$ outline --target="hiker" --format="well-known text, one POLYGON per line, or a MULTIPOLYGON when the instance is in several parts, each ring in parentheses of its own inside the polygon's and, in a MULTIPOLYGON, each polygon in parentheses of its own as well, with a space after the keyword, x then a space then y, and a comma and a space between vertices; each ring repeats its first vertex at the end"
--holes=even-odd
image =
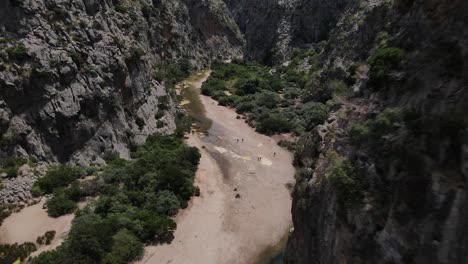
POLYGON ((244 140, 242 137, 242 142, 243 144, 244 140))
POLYGON ((274 157, 276 157, 276 152, 274 152, 274 157))

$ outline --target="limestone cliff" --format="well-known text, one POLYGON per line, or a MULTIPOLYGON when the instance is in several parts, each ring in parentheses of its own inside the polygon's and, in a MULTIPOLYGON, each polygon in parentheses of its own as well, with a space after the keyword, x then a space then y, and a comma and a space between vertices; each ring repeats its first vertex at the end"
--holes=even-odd
POLYGON ((240 30, 244 33, 247 42, 246 47, 245 54, 247 58, 258 60, 271 64, 282 62, 287 58, 292 47, 303 47, 313 43, 317 43, 328 38, 328 33, 336 23, 338 17, 347 3, 354 1, 350 0, 339 0, 329 1, 313 0, 309 1, 301 0, 225 0, 228 7, 239 26, 240 30))
POLYGON ((241 55, 243 40, 236 25, 231 19, 223 2, 215 0, 196 1, 188 0, 167 1, 151 0, 132 1, 122 0, 44 0, 6 0, 0 2, 0 115, 1 153, 3 157, 14 155, 31 155, 41 160, 65 162, 70 161, 86 164, 91 162, 102 163, 101 154, 106 151, 117 151, 124 157, 128 156, 128 150, 133 144, 142 142, 150 134, 172 132, 175 127, 174 121, 176 109, 170 89, 154 77, 157 71, 171 64, 177 65, 183 60, 188 60, 192 67, 202 67, 214 59, 223 59, 241 55))
POLYGON ((293 205, 294 230, 290 237, 286 251, 286 263, 468 263, 467 219, 468 215, 466 140, 468 121, 465 114, 468 109, 467 72, 468 37, 467 32, 468 4, 464 1, 436 1, 402 0, 388 1, 362 0, 350 2, 341 13, 326 42, 319 47, 321 70, 308 82, 306 100, 329 100, 332 96, 323 96, 324 86, 329 81, 342 81, 355 92, 352 96, 335 95, 331 114, 327 122, 305 136, 296 153, 296 161, 299 167, 293 205))

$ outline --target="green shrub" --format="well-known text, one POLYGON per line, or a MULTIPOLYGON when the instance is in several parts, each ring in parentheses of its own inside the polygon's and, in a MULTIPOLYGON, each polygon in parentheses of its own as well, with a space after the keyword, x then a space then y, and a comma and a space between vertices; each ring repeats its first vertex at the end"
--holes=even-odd
POLYGON ((192 123, 192 120, 188 117, 184 115, 180 115, 178 116, 177 116, 175 121, 176 125, 176 129, 174 133, 178 138, 183 138, 185 134, 186 133, 190 132, 192 123))
POLYGON ((42 191, 38 185, 33 185, 32 190, 31 188, 31 192, 34 197, 38 197, 42 195, 43 192, 42 191))
POLYGON ((56 232, 56 231, 51 230, 53 231, 47 231, 43 236, 39 236, 36 240, 36 242, 40 245, 44 245, 42 244, 49 245, 50 245, 53 239, 55 238, 56 232))
POLYGON ((337 197, 340 204, 345 205, 353 205, 361 201, 363 197, 363 191, 362 184, 360 180, 356 171, 348 159, 334 161, 336 162, 331 168, 328 173, 328 178, 331 183, 335 188, 337 192, 337 197))
POLYGON ((57 232, 53 230, 51 231, 47 231, 44 236, 45 238, 45 243, 46 245, 50 245, 50 244, 55 237, 56 233, 57 232))
POLYGON ((46 203, 48 215, 52 217, 57 217, 71 213, 77 208, 76 202, 71 200, 64 191, 61 191, 57 193, 52 197, 46 203))
POLYGON ((252 78, 254 79, 248 79, 243 82, 241 83, 243 84, 238 85, 238 89, 236 90, 236 94, 241 96, 244 95, 253 94, 259 91, 260 89, 260 79, 256 78, 252 78))
POLYGON ((124 14, 128 12, 128 7, 123 4, 120 3, 115 6, 115 11, 120 12, 118 13, 122 13, 124 14))
POLYGON ((279 105, 279 101, 280 101, 279 97, 276 93, 267 91, 265 91, 263 92, 258 94, 256 98, 256 105, 260 107, 265 107, 269 109, 273 109, 278 107, 279 105))
POLYGON ((397 108, 387 108, 373 119, 368 120, 362 123, 353 124, 350 129, 350 136, 352 140, 355 144, 360 145, 366 142, 374 144, 379 144, 383 143, 384 137, 395 132, 397 130, 402 126, 404 122, 403 118, 403 114, 401 110, 397 108))
POLYGON ((166 81, 166 87, 170 87, 183 80, 189 77, 193 68, 189 60, 183 58, 180 62, 176 63, 165 64, 165 63, 155 65, 154 68, 153 78, 159 82, 166 81))
POLYGON ((305 128, 308 132, 309 131, 315 128, 316 126, 324 123, 328 116, 328 110, 327 106, 321 103, 317 103, 311 102, 312 103, 307 103, 302 106, 300 112, 301 117, 305 124, 305 128))
POLYGON ((3 223, 4 219, 5 219, 12 213, 11 206, 1 205, 0 206, 0 226, 3 223))
POLYGON ((376 85, 381 85, 388 80, 388 77, 391 72, 392 71, 398 68, 406 53, 402 49, 393 47, 380 47, 375 53, 369 60, 369 63, 371 67, 370 76, 370 82, 376 85))
POLYGON ((359 145, 369 139, 370 135, 370 130, 368 126, 364 124, 357 123, 352 125, 350 131, 350 136, 352 140, 355 144, 359 145))
POLYGON ((330 80, 325 84, 326 86, 327 91, 328 90, 330 94, 336 96, 336 95, 347 96, 351 94, 351 92, 352 92, 344 82, 339 80, 330 80))
POLYGON ((10 59, 17 60, 24 60, 30 57, 29 56, 27 53, 27 49, 25 45, 23 43, 19 42, 18 42, 15 47, 13 47, 6 49, 6 51, 10 59))
POLYGON ((34 184, 39 187, 42 192, 48 193, 52 193, 55 189, 59 187, 63 187, 68 185, 85 174, 83 169, 78 167, 69 166, 63 165, 59 165, 61 166, 54 167, 49 170, 44 177, 38 179, 38 181, 34 184))
POLYGON ((167 190, 162 190, 164 191, 159 192, 155 198, 155 201, 151 203, 151 206, 154 206, 155 211, 159 212, 158 213, 167 215, 172 216, 176 214, 181 207, 179 200, 176 195, 172 192, 167 190))
POLYGON ((119 158, 120 158, 120 154, 115 150, 108 150, 106 151, 105 151, 102 157, 106 162, 106 163, 110 163, 115 160, 119 158))
POLYGON ((52 72, 49 71, 37 64, 33 64, 31 70, 31 76, 35 78, 50 78, 54 76, 52 72))
POLYGON ((145 55, 145 51, 142 48, 138 46, 135 46, 131 47, 129 56, 130 60, 135 61, 141 60, 140 59, 141 57, 145 55))
POLYGON ((113 236, 112 241, 113 239, 111 252, 106 255, 102 263, 130 263, 135 259, 143 255, 144 249, 144 245, 138 239, 135 235, 126 229, 123 229, 113 236))
POLYGON ((37 250, 37 248, 35 244, 31 242, 27 242, 20 244, 14 243, 16 244, 4 244, 0 245, 0 256, 8 256, 14 259, 17 259, 24 260, 33 252, 37 250))
POLYGON ((236 112, 242 114, 240 113, 251 112, 253 111, 255 107, 255 103, 252 101, 245 101, 238 103, 236 106, 236 112))
POLYGON ((84 167, 85 174, 86 176, 90 176, 94 175, 94 176, 98 173, 99 169, 99 168, 93 166, 89 166, 85 168, 84 167))
POLYGON ((291 123, 282 115, 278 114, 274 114, 270 115, 265 116, 267 117, 260 118, 257 128, 258 131, 265 134, 270 135, 277 133, 286 133, 291 131, 291 127, 292 127, 291 123))

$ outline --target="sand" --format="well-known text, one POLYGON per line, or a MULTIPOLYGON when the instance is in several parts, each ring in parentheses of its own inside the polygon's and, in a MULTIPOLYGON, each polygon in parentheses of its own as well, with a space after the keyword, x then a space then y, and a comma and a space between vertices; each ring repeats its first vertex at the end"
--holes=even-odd
POLYGON ((40 203, 30 206, 24 208, 20 211, 11 215, 5 220, 0 228, 0 243, 7 244, 30 242, 36 242, 37 237, 44 235, 47 231, 56 230, 56 236, 50 245, 39 247, 38 251, 34 252, 32 256, 38 255, 40 252, 53 249, 60 245, 63 241, 64 238, 70 229, 74 214, 70 214, 56 218, 48 217, 46 210, 42 208, 46 200, 44 198, 40 203))
MULTIPOLYGON (((193 198, 188 208, 180 212, 176 219, 178 226, 171 244, 147 247, 143 259, 138 263, 157 264, 161 263, 182 264, 196 263, 207 264, 239 264, 253 263, 266 249, 280 242, 291 226, 291 197, 286 185, 294 181, 294 169, 292 165, 292 154, 278 146, 271 138, 258 134, 242 120, 236 118, 237 114, 231 109, 219 106, 211 98, 200 96, 208 118, 212 119, 212 125, 206 138, 202 133, 189 136, 188 143, 199 148, 202 154, 200 165, 196 175, 196 184, 201 188, 201 196, 193 198)), ((203 77, 188 83, 199 88, 209 73, 205 73, 203 77)))

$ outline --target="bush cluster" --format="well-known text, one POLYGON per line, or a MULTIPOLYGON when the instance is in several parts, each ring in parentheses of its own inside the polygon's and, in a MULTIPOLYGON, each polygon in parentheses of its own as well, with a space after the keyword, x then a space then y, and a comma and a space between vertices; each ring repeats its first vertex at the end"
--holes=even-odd
MULTIPOLYGON (((34 264, 53 263, 126 263, 131 262, 143 254, 143 244, 169 242, 177 225, 171 217, 181 208, 186 207, 192 195, 196 195, 200 191, 193 184, 196 169, 200 159, 200 154, 196 148, 189 147, 180 139, 175 136, 163 136, 155 135, 148 138, 145 144, 138 147, 132 154, 132 160, 128 161, 118 158, 112 161, 104 168, 101 177, 103 182, 99 192, 99 198, 90 205, 82 210, 78 210, 70 232, 65 242, 55 250, 42 253, 30 262, 34 264)), ((81 195, 72 184, 68 189, 59 189, 54 196, 64 196, 72 201, 81 195)))
POLYGON ((165 82, 167 87, 171 87, 190 76, 191 71, 192 73, 193 67, 188 59, 183 59, 177 63, 164 63, 158 64, 154 66, 154 71, 153 78, 159 82, 165 82))
POLYGON ((350 136, 352 140, 356 145, 360 145, 364 143, 378 144, 382 144, 386 136, 394 132, 404 124, 403 116, 404 117, 403 113, 400 109, 396 108, 388 108, 374 118, 361 123, 353 124, 350 130, 350 136))
MULTIPOLYGON (((304 84, 303 79, 308 74, 296 72, 292 66, 281 68, 275 73, 271 68, 251 62, 235 61, 229 64, 215 64, 211 76, 202 86, 202 93, 213 98, 218 101, 220 105, 234 107, 238 114, 246 114, 248 123, 256 127, 259 132, 269 134, 293 132, 299 134, 312 129, 323 122, 328 114, 328 107, 321 103, 315 103, 297 104, 298 100, 302 93, 301 88, 304 84)), ((307 58, 312 59, 315 53, 311 51, 304 51, 297 52, 291 63, 297 66, 307 58)), ((336 84, 341 88, 342 84, 336 84)))
POLYGON ((8 256, 14 259, 18 259, 23 260, 27 258, 31 253, 37 250, 37 248, 35 244, 31 242, 27 242, 20 244, 14 243, 16 244, 4 244, 0 245, 0 257, 3 256, 8 256))
POLYGON ((60 187, 65 187, 86 174, 84 169, 79 167, 70 166, 64 165, 61 165, 54 167, 49 170, 44 177, 39 178, 36 182, 33 187, 37 191, 48 194, 52 193, 56 189, 60 187))
POLYGON ((405 55, 404 50, 394 47, 380 47, 375 53, 369 60, 369 63, 371 67, 370 74, 370 82, 376 86, 380 86, 387 82, 389 78, 389 74, 394 70, 398 68, 405 55))
POLYGON ((349 160, 345 159, 337 159, 335 163, 330 169, 328 173, 328 178, 331 183, 337 191, 337 196, 338 200, 341 205, 352 205, 357 203, 361 201, 363 197, 363 189, 361 179, 359 179, 357 172, 349 160))
POLYGON ((56 233, 57 232, 53 230, 51 231, 47 231, 44 235, 40 236, 36 239, 37 244, 41 245, 45 244, 46 245, 50 245, 50 244, 55 237, 56 233))

